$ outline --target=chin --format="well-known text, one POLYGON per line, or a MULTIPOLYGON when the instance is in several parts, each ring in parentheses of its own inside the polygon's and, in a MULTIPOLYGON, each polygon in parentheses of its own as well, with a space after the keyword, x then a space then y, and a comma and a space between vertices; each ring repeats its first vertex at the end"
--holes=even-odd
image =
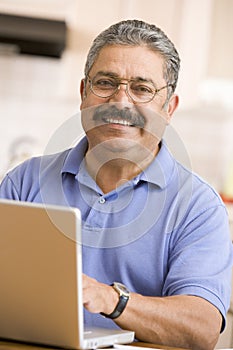
POLYGON ((105 149, 112 152, 117 153, 115 152, 122 153, 122 152, 124 153, 134 148, 139 144, 134 140, 118 137, 116 137, 114 138, 107 139, 102 141, 100 145, 102 149, 105 149))

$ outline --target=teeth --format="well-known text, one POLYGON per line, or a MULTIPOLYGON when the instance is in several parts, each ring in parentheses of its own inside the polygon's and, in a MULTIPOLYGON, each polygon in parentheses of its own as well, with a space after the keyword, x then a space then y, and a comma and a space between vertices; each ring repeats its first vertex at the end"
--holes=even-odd
POLYGON ((120 120, 112 118, 107 118, 106 121, 108 123, 116 124, 120 124, 125 126, 129 126, 131 125, 128 121, 124 120, 120 120))

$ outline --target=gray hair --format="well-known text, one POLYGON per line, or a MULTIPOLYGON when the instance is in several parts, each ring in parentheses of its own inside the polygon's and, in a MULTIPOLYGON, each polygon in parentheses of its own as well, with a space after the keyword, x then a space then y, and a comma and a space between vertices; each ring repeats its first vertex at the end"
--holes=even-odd
POLYGON ((177 84, 178 76, 180 65, 180 59, 177 51, 174 45, 161 29, 152 24, 149 24, 139 20, 125 20, 111 26, 102 32, 95 38, 87 56, 87 59, 84 72, 86 77, 97 58, 101 49, 107 46, 114 45, 145 46, 161 55, 164 59, 164 78, 167 83, 171 85, 170 95, 174 92, 177 84))

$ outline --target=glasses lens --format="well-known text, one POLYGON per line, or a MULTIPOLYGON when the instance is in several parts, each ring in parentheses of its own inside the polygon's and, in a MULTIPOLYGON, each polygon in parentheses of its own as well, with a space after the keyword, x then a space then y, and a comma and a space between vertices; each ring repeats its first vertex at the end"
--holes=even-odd
POLYGON ((133 80, 129 82, 128 87, 128 92, 131 98, 136 102, 148 102, 152 100, 154 98, 155 94, 155 88, 152 83, 145 81, 147 82, 133 81, 133 80))
POLYGON ((143 103, 151 101, 154 97, 156 92, 154 85, 150 82, 146 81, 130 80, 126 84, 114 78, 107 76, 98 75, 90 81, 91 85, 91 89, 93 93, 99 97, 107 98, 115 94, 118 90, 119 84, 123 84, 127 85, 127 92, 130 97, 134 102, 139 103, 143 103))
POLYGON ((118 88, 118 81, 115 79, 103 76, 100 76, 93 78, 91 85, 93 93, 100 97, 106 98, 104 97, 109 97, 115 93, 118 88))

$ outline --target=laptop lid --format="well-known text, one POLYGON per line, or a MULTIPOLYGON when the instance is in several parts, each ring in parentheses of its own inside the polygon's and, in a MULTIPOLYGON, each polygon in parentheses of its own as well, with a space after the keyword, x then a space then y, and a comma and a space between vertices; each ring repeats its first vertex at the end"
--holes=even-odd
POLYGON ((85 334, 83 321, 82 286, 81 222, 79 210, 75 208, 2 200, 0 200, 0 279, 1 283, 0 294, 0 338, 76 349, 83 348, 92 348, 111 345, 115 343, 127 343, 133 340, 134 333, 121 330, 101 330, 96 334, 94 330, 88 330, 85 334))

